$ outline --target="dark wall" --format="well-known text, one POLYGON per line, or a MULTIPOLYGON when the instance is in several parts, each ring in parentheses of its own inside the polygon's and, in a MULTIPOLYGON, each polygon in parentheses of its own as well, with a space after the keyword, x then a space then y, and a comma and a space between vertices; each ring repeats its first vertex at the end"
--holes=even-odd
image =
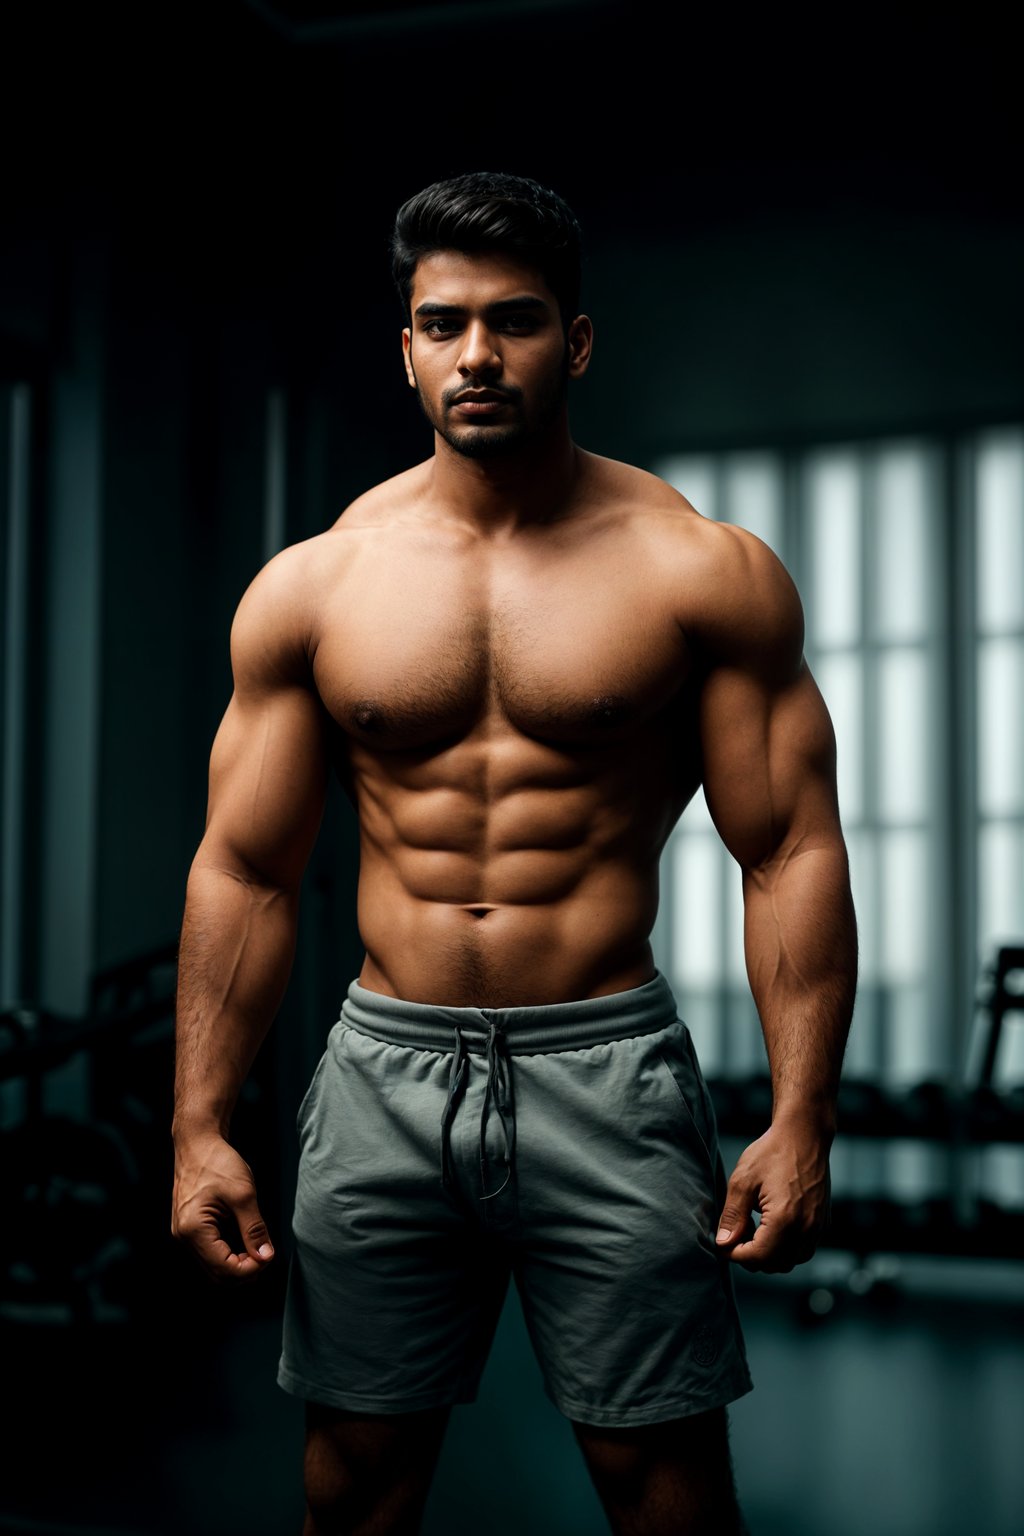
POLYGON ((607 243, 595 257, 592 286, 604 340, 579 418, 582 439, 610 455, 641 463, 665 452, 922 431, 1018 418, 1024 405, 1024 284, 1024 230, 962 225, 929 212, 887 216, 870 207, 861 212, 775 224, 740 216, 727 228, 708 228, 679 243, 607 243), (645 290, 661 300, 636 310, 631 296, 645 290))

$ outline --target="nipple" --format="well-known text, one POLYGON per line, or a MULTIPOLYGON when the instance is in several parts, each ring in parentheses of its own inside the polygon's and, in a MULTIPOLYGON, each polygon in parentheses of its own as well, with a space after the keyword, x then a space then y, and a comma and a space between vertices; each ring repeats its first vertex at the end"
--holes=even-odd
POLYGON ((379 729, 383 722, 383 715, 381 710, 371 702, 364 701, 356 704, 353 710, 353 716, 356 726, 363 730, 371 732, 379 729))

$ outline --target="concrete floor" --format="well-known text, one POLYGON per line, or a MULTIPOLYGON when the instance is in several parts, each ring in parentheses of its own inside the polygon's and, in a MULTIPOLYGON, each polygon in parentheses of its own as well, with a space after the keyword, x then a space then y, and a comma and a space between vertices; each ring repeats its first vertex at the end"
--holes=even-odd
MULTIPOLYGON (((862 1274, 847 1288, 837 1280, 849 1266, 840 1255, 825 1253, 790 1277, 737 1277, 755 1390, 731 1408, 732 1445, 740 1496, 753 1536, 1020 1536, 1024 1523, 1024 1271, 1020 1265, 917 1261, 903 1265, 895 1283, 865 1295, 862 1274), (813 1311, 806 1305, 809 1284, 817 1287, 813 1311)), ((295 1536, 301 1525, 302 1406, 275 1385, 279 1324, 266 1296, 214 1293, 185 1285, 184 1305, 140 1327, 76 1330, 4 1325, 2 1335, 7 1423, 0 1509, 0 1531, 28 1536, 142 1536, 173 1531, 201 1536, 295 1536)), ((512 1286, 476 1404, 454 1408, 428 1506, 422 1536, 523 1536, 606 1536, 607 1526, 568 1425, 545 1396, 512 1286)))

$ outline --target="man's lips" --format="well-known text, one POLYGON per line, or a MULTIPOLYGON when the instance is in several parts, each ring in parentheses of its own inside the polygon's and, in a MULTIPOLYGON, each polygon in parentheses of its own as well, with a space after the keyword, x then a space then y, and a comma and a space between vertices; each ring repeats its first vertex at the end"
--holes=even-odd
POLYGON ((480 391, 459 395, 452 403, 452 408, 463 414, 475 416, 491 414, 509 403, 508 396, 492 391, 480 391))

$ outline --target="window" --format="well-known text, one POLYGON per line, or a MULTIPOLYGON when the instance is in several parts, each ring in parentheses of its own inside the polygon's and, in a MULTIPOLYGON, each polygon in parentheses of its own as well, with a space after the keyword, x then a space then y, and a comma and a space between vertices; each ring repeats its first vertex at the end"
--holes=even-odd
MULTIPOLYGON (((826 447, 798 454, 752 453, 675 457, 652 466, 705 516, 736 523, 757 534, 780 556, 797 583, 806 609, 806 656, 829 708, 837 735, 840 812, 849 850, 861 945, 860 983, 845 1072, 895 1085, 961 1074, 966 1064, 978 977, 999 943, 1024 941, 1024 431, 1013 428, 954 442, 921 439, 826 447)), ((766 1070, 763 1042, 744 967, 740 871, 722 846, 699 793, 674 831, 662 859, 662 908, 654 937, 656 962, 674 984, 707 1074, 739 1075, 766 1070)), ((1000 1078, 1024 1079, 1024 1030, 1009 1031, 1000 1078)))
MULTIPOLYGON (((999 942, 1019 941, 1024 933, 1024 436, 1005 433, 990 435, 979 443, 973 467, 976 537, 975 560, 974 668, 976 679, 974 809, 977 850, 977 941, 982 954, 999 942)), ((1024 1077, 1024 1042, 1014 1037, 1016 1078, 1024 1077)))

